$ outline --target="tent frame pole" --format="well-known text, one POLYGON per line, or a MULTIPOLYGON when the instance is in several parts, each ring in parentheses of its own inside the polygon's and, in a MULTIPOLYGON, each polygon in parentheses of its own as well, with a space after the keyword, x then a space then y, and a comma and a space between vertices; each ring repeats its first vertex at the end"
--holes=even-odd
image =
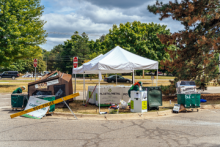
POLYGON ((134 69, 132 74, 133 78, 133 85, 135 83, 134 74, 134 69))
MULTIPOLYGON (((99 81, 99 105, 98 103, 99 107, 99 115, 100 113, 100 78, 99 81)), ((100 71, 99 72, 100 74, 100 71)))
POLYGON ((158 67, 157 70, 157 81, 156 86, 158 86, 158 67))
POLYGON ((85 77, 83 72, 83 105, 84 103, 84 94, 85 82, 85 77))
POLYGON ((117 72, 116 74, 116 86, 117 84, 117 72))
POLYGON ((75 84, 74 91, 76 94, 76 73, 75 76, 75 84))

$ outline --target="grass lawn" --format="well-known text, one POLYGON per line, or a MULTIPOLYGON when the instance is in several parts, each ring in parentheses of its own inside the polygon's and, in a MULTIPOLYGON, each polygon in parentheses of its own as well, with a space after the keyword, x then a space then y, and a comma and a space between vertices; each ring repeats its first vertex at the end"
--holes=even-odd
POLYGON ((12 93, 16 88, 24 86, 27 87, 25 88, 27 89, 22 92, 27 92, 28 86, 28 82, 17 82, 3 83, 0 82, 0 93, 12 93))
MULTIPOLYGON (((28 83, 34 82, 36 80, 20 80, 4 79, 5 80, 0 80, 0 93, 9 93, 13 92, 16 88, 23 86, 28 87, 28 83)), ((88 80, 85 81, 85 86, 87 91, 88 86, 96 86, 94 85, 98 84, 98 80, 94 79, 92 81, 88 80)), ((77 80, 76 87, 77 92, 83 90, 83 81, 81 80, 77 80)), ((152 81, 149 79, 143 79, 139 80, 143 82, 143 86, 152 86, 152 81)), ((169 80, 161 80, 161 82, 159 78, 158 83, 158 85, 168 85, 170 84, 169 80)), ((111 83, 103 82, 103 81, 99 84, 104 85, 112 85, 116 86, 116 83, 111 83)), ((117 83, 117 85, 131 86, 133 84, 131 83, 117 83)), ((154 80, 153 86, 156 86, 156 80, 154 80)), ((73 82, 73 88, 74 90, 75 83, 74 79, 73 82)), ((23 91, 26 92, 27 92, 27 90, 23 91)), ((136 80, 135 82, 137 82, 136 80)))

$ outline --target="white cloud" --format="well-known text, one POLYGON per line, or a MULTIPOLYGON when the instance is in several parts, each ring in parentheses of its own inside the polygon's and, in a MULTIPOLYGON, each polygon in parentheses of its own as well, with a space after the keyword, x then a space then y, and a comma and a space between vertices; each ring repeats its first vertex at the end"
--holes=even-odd
POLYGON ((113 1, 109 2, 109 6, 102 2, 103 0, 94 1, 76 0, 66 0, 62 1, 58 0, 44 0, 48 3, 45 3, 45 14, 43 14, 42 19, 48 22, 43 27, 49 32, 58 32, 62 34, 49 34, 46 44, 42 45, 42 47, 48 50, 52 49, 54 46, 62 43, 76 31, 78 31, 80 34, 84 32, 89 34, 89 38, 94 40, 100 37, 95 35, 100 35, 108 33, 109 29, 112 28, 112 24, 117 24, 136 21, 139 21, 143 23, 152 23, 150 22, 158 23, 166 25, 171 31, 172 33, 184 28, 180 23, 169 18, 162 21, 159 20, 159 16, 149 12, 146 7, 150 4, 150 5, 155 4, 156 0, 154 1, 146 1, 139 0, 137 5, 132 5, 134 1, 128 2, 123 5, 117 1, 113 1))

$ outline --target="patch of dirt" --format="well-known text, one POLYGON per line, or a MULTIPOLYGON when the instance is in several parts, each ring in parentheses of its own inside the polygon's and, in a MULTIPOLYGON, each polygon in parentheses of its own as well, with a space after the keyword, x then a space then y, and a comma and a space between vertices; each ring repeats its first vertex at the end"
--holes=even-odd
MULTIPOLYGON (((71 109, 74 113, 91 114, 98 114, 99 112, 99 107, 95 105, 89 104, 88 103, 86 108, 83 104, 83 101, 79 100, 75 100, 77 101, 70 102, 69 105, 71 109)), ((67 108, 57 108, 56 107, 55 112, 60 112, 71 113, 69 109, 67 108)), ((126 108, 128 109, 119 109, 119 114, 122 114, 131 113, 129 107, 126 108)), ((109 113, 108 107, 100 107, 100 111, 102 112, 106 112, 109 113)), ((159 111, 163 111, 168 109, 167 108, 160 108, 159 111)), ((159 110, 151 110, 148 112, 154 112, 159 110)))
POLYGON ((220 93, 218 94, 201 94, 201 99, 210 100, 220 100, 220 93))
POLYGON ((177 100, 177 96, 162 96, 162 100, 164 101, 177 100))
MULTIPOLYGON (((88 103, 86 108, 83 104, 83 101, 77 100, 76 101, 70 102, 69 105, 73 112, 76 113, 91 114, 98 114, 99 112, 99 107, 95 105, 89 104, 88 103)), ((69 109, 67 108, 56 108, 56 110, 54 111, 59 112, 67 112, 71 113, 69 109)), ((129 108, 125 109, 120 109, 119 113, 131 113, 129 108)), ((103 112, 109 112, 108 108, 110 107, 100 107, 100 111, 103 112)))

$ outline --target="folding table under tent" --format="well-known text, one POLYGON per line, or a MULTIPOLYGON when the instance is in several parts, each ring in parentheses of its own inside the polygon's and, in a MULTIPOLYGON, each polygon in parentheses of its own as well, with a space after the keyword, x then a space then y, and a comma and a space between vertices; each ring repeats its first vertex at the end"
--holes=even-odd
MULTIPOLYGON (((99 74, 99 93, 100 91, 100 80, 102 79, 101 74, 112 73, 132 73, 133 71, 133 80, 134 78, 134 70, 157 70, 157 81, 156 86, 158 82, 158 61, 156 61, 146 58, 140 56, 132 53, 118 46, 116 46, 116 47, 105 54, 99 56, 77 68, 73 69, 73 74, 99 74)), ((100 112, 100 94, 99 96, 99 114, 100 112)), ((83 93, 84 95, 84 91, 85 81, 84 79, 83 93)))

